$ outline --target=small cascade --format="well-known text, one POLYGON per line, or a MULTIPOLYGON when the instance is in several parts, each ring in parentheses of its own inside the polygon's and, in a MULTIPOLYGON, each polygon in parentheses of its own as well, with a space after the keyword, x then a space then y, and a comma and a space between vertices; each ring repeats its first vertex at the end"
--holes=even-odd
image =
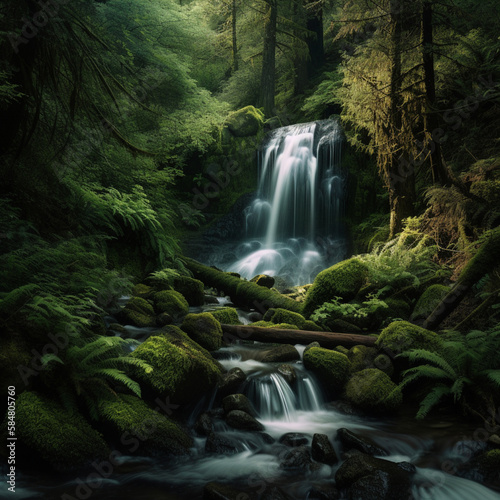
POLYGON ((245 210, 245 229, 247 240, 241 243, 236 250, 238 260, 227 267, 229 271, 237 272, 245 278, 250 278, 257 274, 281 275, 291 284, 304 284, 310 282, 319 271, 343 258, 345 254, 345 244, 342 220, 344 213, 346 176, 341 166, 342 135, 339 123, 333 119, 317 122, 294 125, 277 129, 269 135, 260 152, 258 190, 256 199, 245 210))

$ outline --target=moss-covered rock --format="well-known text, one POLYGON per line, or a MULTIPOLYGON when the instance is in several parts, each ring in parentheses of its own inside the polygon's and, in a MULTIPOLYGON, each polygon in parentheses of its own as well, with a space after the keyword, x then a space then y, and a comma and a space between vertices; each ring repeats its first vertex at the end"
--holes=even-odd
POLYGON ((296 348, 292 345, 282 345, 273 348, 262 358, 262 362, 283 362, 296 361, 300 359, 300 355, 296 348))
POLYGON ((273 288, 275 283, 275 279, 271 276, 265 275, 266 274, 261 274, 252 278, 250 281, 256 283, 257 285, 265 287, 269 289, 273 288))
POLYGON ((190 306, 200 306, 204 304, 205 297, 204 296, 204 286, 202 282, 198 280, 185 276, 179 276, 174 279, 174 287, 175 291, 179 292, 187 301, 190 306))
POLYGON ((161 336, 154 336, 149 338, 132 352, 131 356, 145 360, 153 367, 153 371, 148 374, 141 373, 137 375, 146 387, 155 394, 170 397, 171 401, 176 404, 191 402, 213 388, 216 384, 222 368, 205 349, 188 337, 186 333, 174 326, 168 326, 161 330, 161 336))
POLYGON ((392 412, 398 409, 402 403, 402 394, 400 388, 391 380, 387 374, 376 368, 369 368, 358 372, 353 375, 346 384, 345 391, 346 398, 353 404, 364 411, 377 414, 382 413, 392 412))
POLYGON ((276 324, 284 323, 296 325, 298 329, 302 329, 306 320, 301 314, 284 309, 280 308, 271 308, 265 313, 264 317, 264 321, 269 321, 276 324))
POLYGON ((435 333, 405 321, 397 321, 392 323, 382 331, 377 341, 377 347, 387 349, 395 353, 400 353, 410 349, 425 349, 433 351, 439 351, 443 344, 442 339, 435 333))
POLYGON ((349 333, 362 334, 363 332, 362 328, 352 323, 342 319, 335 319, 331 320, 324 321, 329 330, 333 332, 344 333, 349 333))
POLYGON ((347 355, 351 363, 351 373, 357 372, 367 368, 372 368, 374 365, 374 360, 378 352, 376 348, 372 348, 365 346, 361 345, 357 345, 350 349, 347 355))
POLYGON ((56 470, 67 470, 80 467, 97 459, 109 456, 110 450, 98 432, 92 428, 79 413, 70 413, 57 403, 36 392, 24 392, 18 396, 16 403, 16 435, 20 443, 33 452, 34 458, 38 458, 56 470))
POLYGON ((236 325, 240 325, 242 324, 238 316, 237 309, 229 307, 220 308, 212 311, 209 311, 213 316, 216 319, 222 324, 236 325))
POLYGON ((155 312, 152 305, 148 301, 143 298, 139 297, 132 297, 126 304, 125 308, 134 311, 147 315, 154 316, 155 312))
POLYGON ((119 443, 125 433, 137 439, 139 444, 136 450, 128 452, 144 455, 159 452, 177 455, 186 454, 193 443, 191 437, 174 422, 164 415, 148 407, 146 403, 136 396, 128 395, 121 395, 115 399, 101 401, 99 407, 101 421, 105 423, 107 432, 119 443))
POLYGON ((388 298, 384 300, 388 307, 387 313, 387 317, 392 318, 397 318, 406 320, 410 317, 411 308, 409 304, 405 300, 401 299, 392 298, 388 298))
POLYGON ((330 301, 335 297, 340 297, 346 301, 352 300, 365 283, 368 276, 368 270, 367 266, 356 258, 352 258, 341 262, 319 273, 315 279, 311 288, 309 289, 304 303, 303 314, 307 318, 319 307, 324 303, 330 301))
POLYGON ((500 205, 500 180, 486 180, 484 181, 479 181, 475 182, 471 185, 470 192, 475 195, 480 197, 487 201, 490 204, 500 205))
POLYGON ((303 358, 305 367, 316 373, 325 384, 334 391, 339 391, 343 388, 349 377, 350 369, 350 362, 346 355, 335 351, 319 347, 313 347, 304 352, 303 358))
POLYGON ((300 329, 306 331, 323 331, 323 329, 314 322, 310 320, 305 320, 300 329))
POLYGON ((226 126, 234 137, 247 137, 256 135, 264 125, 264 114, 253 106, 247 106, 230 114, 226 121, 226 126))
POLYGON ((155 312, 152 305, 146 300, 140 297, 132 297, 116 317, 124 324, 130 324, 141 328, 148 327, 152 327, 156 326, 155 312))
POLYGON ((154 292, 154 289, 146 284, 140 283, 136 284, 133 288, 132 295, 135 297, 139 297, 145 299, 149 299, 154 292))
POLYGON ((451 289, 445 285, 435 284, 428 287, 422 294, 418 300, 413 310, 411 317, 412 321, 423 319, 427 318, 451 289))
POLYGON ((293 324, 284 323, 276 324, 269 321, 265 321, 261 320, 263 321, 259 321, 252 323, 251 322, 251 326, 268 328, 283 329, 290 329, 297 330, 299 329, 297 325, 293 324))
POLYGON ((188 334, 190 338, 209 351, 216 351, 222 347, 223 339, 222 329, 220 324, 211 313, 205 312, 206 313, 193 314, 189 314, 185 317, 181 327, 182 330, 188 334))
POLYGON ((154 299, 155 309, 158 314, 163 313, 167 313, 173 317, 178 317, 187 314, 189 309, 189 305, 186 299, 179 292, 171 290, 164 290, 166 291, 161 291, 154 294, 154 299))

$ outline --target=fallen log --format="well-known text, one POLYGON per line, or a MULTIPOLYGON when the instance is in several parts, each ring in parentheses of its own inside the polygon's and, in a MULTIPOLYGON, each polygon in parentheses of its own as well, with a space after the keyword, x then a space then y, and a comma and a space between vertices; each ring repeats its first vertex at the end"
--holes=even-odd
POLYGON ((339 345, 348 348, 358 345, 363 345, 369 347, 376 347, 375 343, 378 338, 367 335, 325 332, 257 327, 245 325, 233 325, 221 324, 225 342, 233 342, 239 340, 248 340, 273 343, 294 344, 307 344, 317 341, 322 347, 332 349, 339 345))

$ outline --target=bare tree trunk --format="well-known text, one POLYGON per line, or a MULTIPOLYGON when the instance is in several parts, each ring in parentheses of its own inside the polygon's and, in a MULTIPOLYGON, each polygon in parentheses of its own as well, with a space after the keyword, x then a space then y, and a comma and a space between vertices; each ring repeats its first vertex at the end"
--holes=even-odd
POLYGON ((269 7, 268 13, 266 15, 263 54, 263 59, 261 83, 261 96, 260 103, 264 108, 264 114, 268 117, 274 115, 275 101, 275 72, 276 74, 275 64, 277 17, 277 0, 265 0, 269 7))

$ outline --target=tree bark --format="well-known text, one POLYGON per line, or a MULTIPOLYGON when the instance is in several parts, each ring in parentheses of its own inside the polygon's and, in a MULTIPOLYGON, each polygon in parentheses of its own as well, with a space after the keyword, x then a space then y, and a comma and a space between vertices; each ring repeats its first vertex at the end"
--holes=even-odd
POLYGON ((277 0, 265 0, 269 7, 268 13, 266 14, 263 53, 262 71, 261 80, 261 96, 260 103, 264 110, 265 115, 269 117, 274 114, 275 104, 275 74, 276 72, 275 63, 277 20, 277 0))
POLYGON ((289 344, 308 344, 312 342, 317 342, 323 347, 332 349, 340 345, 349 348, 358 345, 364 345, 368 347, 376 347, 375 343, 377 338, 371 336, 365 335, 298 330, 278 329, 260 327, 228 325, 224 324, 221 325, 224 335, 225 341, 248 340, 263 342, 289 344))

